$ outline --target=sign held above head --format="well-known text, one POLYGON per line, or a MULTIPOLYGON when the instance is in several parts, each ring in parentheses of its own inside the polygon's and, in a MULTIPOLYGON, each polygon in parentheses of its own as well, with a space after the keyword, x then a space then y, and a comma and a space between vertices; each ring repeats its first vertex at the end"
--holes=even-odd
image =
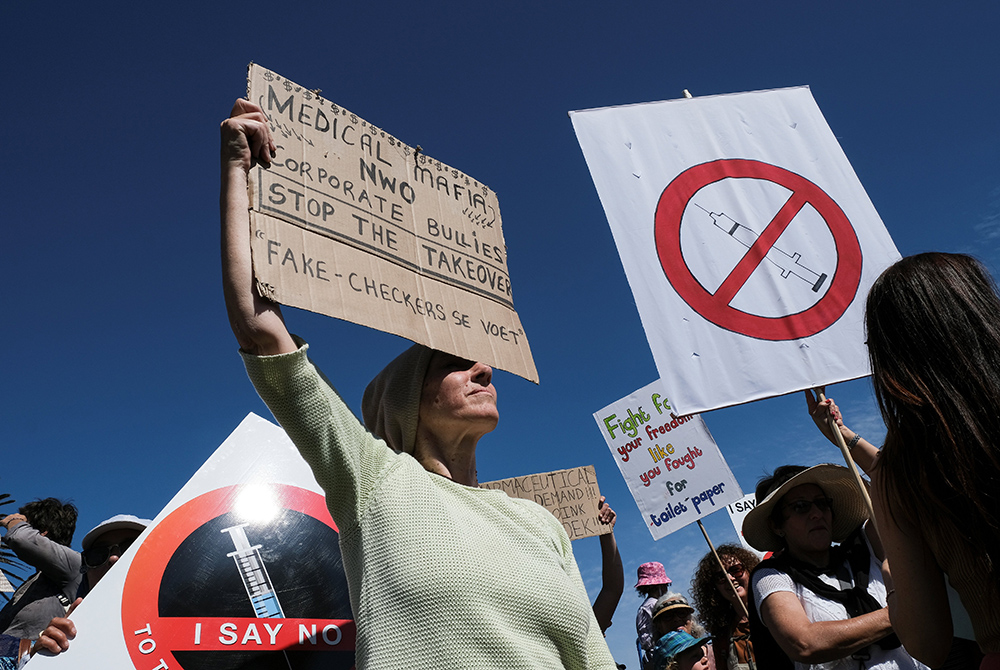
POLYGON ((661 379, 672 392, 677 415, 691 414, 869 375, 863 320, 864 297, 880 272, 900 257, 894 244, 807 87, 801 87, 570 112, 571 119, 608 218, 661 379))
POLYGON ((487 185, 427 155, 340 106, 270 70, 251 63, 248 76, 248 97, 266 113, 278 149, 270 167, 256 166, 249 175, 254 276, 261 294, 279 303, 332 316, 405 337, 416 342, 472 360, 481 361, 535 382, 539 380, 527 340, 514 306, 497 196, 487 185))

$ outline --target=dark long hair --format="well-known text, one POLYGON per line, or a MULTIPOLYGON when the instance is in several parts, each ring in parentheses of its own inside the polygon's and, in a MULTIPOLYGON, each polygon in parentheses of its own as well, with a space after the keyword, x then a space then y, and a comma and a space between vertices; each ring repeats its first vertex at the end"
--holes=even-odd
POLYGON ((983 566, 993 577, 994 584, 1000 576, 1000 359, 1000 299, 991 276, 979 262, 966 255, 927 253, 904 258, 885 271, 874 283, 866 304, 866 321, 874 390, 888 432, 880 460, 884 490, 892 517, 933 531, 941 521, 950 522, 983 557, 983 566))

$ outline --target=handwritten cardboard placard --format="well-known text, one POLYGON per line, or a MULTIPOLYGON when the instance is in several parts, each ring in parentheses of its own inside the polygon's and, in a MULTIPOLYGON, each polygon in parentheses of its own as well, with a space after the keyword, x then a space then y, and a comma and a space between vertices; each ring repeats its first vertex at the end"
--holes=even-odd
POLYGON ((611 533, 611 527, 598 521, 598 505, 600 494, 594 465, 580 467, 481 483, 479 487, 505 491, 511 497, 532 500, 548 509, 562 524, 571 540, 611 533))
POLYGON ((661 381, 657 381, 606 407, 593 415, 647 526, 655 541, 742 498, 744 494, 700 415, 675 416, 671 403, 661 381))
POLYGON ((497 195, 484 184, 410 146, 353 113, 267 69, 251 63, 248 76, 248 97, 265 111, 279 149, 270 168, 254 167, 249 178, 254 273, 262 294, 278 302, 365 325, 467 358, 485 362, 537 383, 537 373, 525 334, 514 306, 497 195))

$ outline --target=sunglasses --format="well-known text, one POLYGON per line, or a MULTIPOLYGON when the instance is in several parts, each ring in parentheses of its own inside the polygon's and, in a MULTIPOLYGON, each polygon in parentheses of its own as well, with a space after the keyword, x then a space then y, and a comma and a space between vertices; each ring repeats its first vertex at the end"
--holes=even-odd
POLYGON ((715 582, 723 582, 730 576, 738 580, 746 573, 744 566, 740 563, 736 563, 726 568, 725 572, 717 572, 715 575, 715 582))
POLYGON ((83 551, 82 555, 84 563, 87 567, 92 569, 100 567, 107 563, 112 555, 120 557, 133 544, 134 540, 127 540, 108 546, 95 546, 83 551))
POLYGON ((809 513, 814 505, 822 514, 832 509, 833 505, 833 500, 827 497, 824 497, 813 500, 799 500, 786 504, 783 508, 790 510, 795 515, 805 515, 809 513))

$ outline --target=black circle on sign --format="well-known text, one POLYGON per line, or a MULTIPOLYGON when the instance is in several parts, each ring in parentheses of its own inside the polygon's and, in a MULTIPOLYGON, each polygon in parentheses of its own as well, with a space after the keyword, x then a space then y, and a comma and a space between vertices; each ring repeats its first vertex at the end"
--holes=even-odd
MULTIPOLYGON (((351 619, 346 579, 342 565, 337 532, 317 519, 294 510, 282 509, 276 517, 264 523, 246 525, 244 529, 251 545, 261 545, 259 551, 286 618, 351 619)), ((158 596, 158 613, 162 617, 255 617, 254 612, 234 559, 227 555, 235 550, 231 536, 222 530, 242 524, 242 517, 230 512, 210 520, 196 529, 182 541, 171 557, 163 573, 158 596)), ((354 652, 266 651, 174 651, 174 657, 184 670, 290 670, 346 670, 354 665, 354 652)))

